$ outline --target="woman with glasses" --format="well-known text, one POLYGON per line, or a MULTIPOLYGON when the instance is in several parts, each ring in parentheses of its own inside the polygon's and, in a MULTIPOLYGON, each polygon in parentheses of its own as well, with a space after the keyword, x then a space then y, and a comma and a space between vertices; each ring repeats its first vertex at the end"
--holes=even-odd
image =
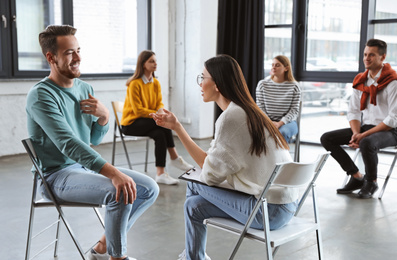
POLYGON ((299 112, 299 105, 301 97, 301 92, 297 82, 294 78, 292 72, 291 64, 289 60, 286 56, 280 55, 274 58, 272 64, 272 68, 270 72, 270 76, 259 82, 256 89, 256 103, 265 114, 271 119, 273 123, 279 130, 287 142, 288 144, 292 136, 296 135, 298 132, 298 127, 296 122, 299 112))
MULTIPOLYGON (((214 101, 223 111, 215 123, 215 136, 208 151, 203 151, 189 136, 174 114, 166 110, 161 114, 152 114, 157 125, 174 130, 189 153, 202 170, 199 179, 210 186, 188 182, 184 207, 185 223, 185 249, 178 259, 211 259, 205 254, 206 242, 206 227, 203 223, 203 219, 214 217, 233 218, 245 224, 264 186, 267 182, 276 163, 292 161, 288 149, 288 145, 270 119, 257 106, 251 96, 238 63, 232 57, 225 55, 220 55, 205 61, 203 73, 197 77, 197 81, 200 86, 204 103, 214 101), (220 189, 213 187, 226 180, 235 190, 220 189)), ((283 226, 292 218, 297 206, 298 190, 288 188, 272 190, 268 205, 271 229, 277 229, 283 226)), ((252 225, 253 228, 263 228, 262 212, 259 211, 252 225)))
POLYGON ((167 184, 169 185, 178 184, 179 180, 172 178, 169 174, 165 172, 167 149, 171 159, 170 164, 179 169, 186 171, 194 167, 184 161, 182 157, 176 151, 171 130, 157 126, 150 116, 151 113, 163 113, 163 108, 161 88, 159 81, 155 77, 154 73, 157 67, 157 60, 154 52, 147 50, 141 52, 138 58, 135 73, 127 81, 127 92, 124 105, 121 123, 124 135, 143 136, 148 136, 154 139, 155 143, 155 154, 157 174, 155 179, 157 183, 167 184))

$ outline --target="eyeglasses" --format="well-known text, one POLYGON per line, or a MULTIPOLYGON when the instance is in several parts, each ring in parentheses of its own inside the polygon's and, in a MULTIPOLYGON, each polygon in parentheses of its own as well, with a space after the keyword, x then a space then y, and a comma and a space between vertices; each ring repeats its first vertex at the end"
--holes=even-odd
POLYGON ((206 78, 212 78, 210 77, 206 77, 202 74, 199 74, 197 77, 197 84, 200 85, 201 85, 201 84, 204 80, 206 78))

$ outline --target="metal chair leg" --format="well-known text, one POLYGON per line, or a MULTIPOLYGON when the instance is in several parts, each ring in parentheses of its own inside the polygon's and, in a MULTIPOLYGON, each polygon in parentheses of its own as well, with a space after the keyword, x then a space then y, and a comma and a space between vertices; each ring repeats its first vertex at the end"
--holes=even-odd
MULTIPOLYGON (((320 225, 319 214, 317 206, 317 201, 316 196, 315 185, 313 185, 312 188, 313 203, 314 213, 315 220, 318 225, 320 225)), ((320 260, 323 258, 322 241, 321 231, 319 227, 316 231, 316 235, 318 251, 318 255, 320 260)))
POLYGON ((125 142, 125 141, 122 135, 120 135, 120 136, 123 146, 125 152, 126 158, 129 168, 130 169, 132 170, 132 167, 129 156, 125 142))
POLYGON ((58 248, 60 231, 60 225, 61 217, 59 213, 58 215, 58 221, 56 231, 56 237, 55 244, 54 253, 54 257, 57 257, 58 252, 58 248))
POLYGON ((34 206, 32 202, 31 207, 29 221, 28 233, 27 238, 26 251, 25 256, 25 260, 28 260, 30 256, 30 248, 32 236, 33 223, 34 219, 34 206))
POLYGON ((58 206, 56 206, 57 209, 60 217, 66 228, 76 247, 79 252, 82 259, 85 259, 85 254, 73 231, 72 231, 71 227, 68 222, 64 216, 63 210, 58 206))
POLYGON ((114 165, 115 158, 116 148, 116 143, 117 125, 115 122, 114 131, 113 137, 112 152, 112 159, 111 164, 114 165))
POLYGON ((384 183, 378 197, 378 199, 382 199, 383 194, 385 190, 386 186, 388 182, 392 172, 393 172, 394 168, 397 158, 397 151, 394 157, 393 161, 390 167, 388 174, 385 179, 384 183))
POLYGON ((146 140, 146 148, 145 163, 145 172, 147 172, 148 159, 149 145, 149 140, 146 140))

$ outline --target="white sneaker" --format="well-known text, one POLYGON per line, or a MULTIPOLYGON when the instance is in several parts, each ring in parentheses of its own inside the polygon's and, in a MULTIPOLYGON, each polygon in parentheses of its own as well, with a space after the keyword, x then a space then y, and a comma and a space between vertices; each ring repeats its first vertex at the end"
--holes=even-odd
POLYGON ((89 260, 109 260, 110 256, 110 255, 106 253, 102 254, 98 253, 93 249, 92 249, 87 253, 86 258, 89 260))
POLYGON ((184 171, 187 171, 193 168, 194 166, 190 164, 183 160, 183 158, 181 156, 177 156, 179 157, 173 160, 170 160, 170 165, 184 171))
MULTIPOLYGON (((108 260, 110 259, 110 255, 107 253, 102 254, 98 253, 93 249, 92 249, 86 254, 86 258, 89 260, 108 260)), ((126 259, 125 257, 125 260, 137 260, 136 258, 128 257, 128 255, 126 259)))
MULTIPOLYGON (((186 260, 186 251, 185 248, 181 254, 179 254, 178 259, 179 260, 186 260)), ((205 260, 211 260, 211 259, 205 252, 205 260)))
POLYGON ((160 175, 156 175, 155 180, 157 183, 171 185, 179 184, 179 180, 172 177, 167 174, 169 173, 164 173, 160 175))

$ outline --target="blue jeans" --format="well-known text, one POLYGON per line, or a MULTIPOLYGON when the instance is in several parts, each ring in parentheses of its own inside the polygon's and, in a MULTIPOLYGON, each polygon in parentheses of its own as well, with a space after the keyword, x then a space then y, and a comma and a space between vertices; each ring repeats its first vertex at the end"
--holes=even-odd
MULTIPOLYGON (((188 182, 186 196, 186 200, 184 206, 185 228, 185 246, 187 259, 196 260, 205 259, 206 243, 206 235, 207 229, 205 224, 203 224, 204 219, 212 217, 232 218, 243 224, 245 224, 257 201, 254 196, 236 191, 228 190, 202 185, 196 183, 188 182)), ((268 204, 269 220, 271 230, 278 229, 287 224, 294 214, 298 204, 294 202, 287 204, 268 204)), ((251 226, 252 228, 263 229, 262 207, 258 212, 251 226)))
MULTIPOLYGON (((105 234, 107 242, 107 249, 109 254, 114 257, 121 257, 127 254, 127 233, 138 218, 153 204, 157 197, 159 192, 159 188, 155 181, 149 177, 138 172, 126 169, 117 168, 122 172, 129 176, 135 181, 137 190, 137 197, 133 204, 124 205, 124 200, 122 194, 119 202, 116 202, 116 190, 110 179, 102 175, 87 169, 79 164, 75 164, 53 173, 46 178, 47 182, 51 188, 57 201, 61 202, 65 201, 72 202, 90 203, 106 205, 105 222, 105 234)), ((43 195, 47 197, 44 187, 41 188, 43 195)))
POLYGON ((280 133, 282 134, 287 143, 289 143, 291 138, 292 137, 298 133, 298 126, 296 122, 297 121, 290 121, 292 122, 282 125, 279 129, 280 133))
MULTIPOLYGON (((397 129, 392 129, 388 131, 377 132, 364 138, 360 141, 359 146, 365 167, 365 179, 368 181, 373 181, 377 179, 378 153, 379 149, 397 145, 397 129)), ((331 156, 337 161, 345 172, 349 175, 356 174, 359 170, 355 163, 341 146, 342 145, 348 145, 353 133, 351 128, 345 128, 324 133, 321 137, 321 144, 326 150, 331 152, 331 156)), ((361 133, 375 127, 375 125, 362 125, 360 131, 361 133)))

